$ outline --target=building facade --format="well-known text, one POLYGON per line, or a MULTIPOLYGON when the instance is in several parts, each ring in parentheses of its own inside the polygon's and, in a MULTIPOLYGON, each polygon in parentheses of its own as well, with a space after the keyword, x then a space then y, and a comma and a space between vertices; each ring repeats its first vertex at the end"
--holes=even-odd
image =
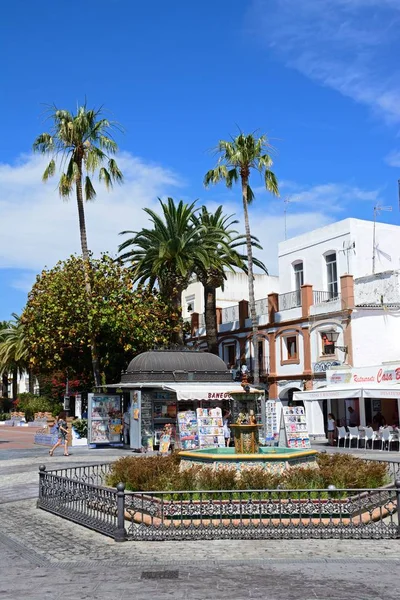
MULTIPOLYGON (((261 381, 267 385, 270 399, 275 399, 284 404, 292 401, 294 393, 326 386, 326 371, 330 369, 360 367, 400 360, 400 351, 397 344, 397 329, 400 325, 400 274, 393 266, 400 264, 399 227, 377 223, 374 231, 374 223, 355 219, 346 219, 279 244, 279 293, 272 291, 259 298, 256 303, 259 329, 258 348, 261 381)), ((220 357, 231 367, 245 363, 251 373, 254 354, 251 337, 251 327, 247 299, 242 299, 228 309, 218 307, 220 357)), ((198 314, 194 312, 191 316, 191 335, 189 341, 206 350, 205 331, 198 314)), ((323 436, 328 406, 323 402, 313 428, 309 431, 316 436, 323 436)))

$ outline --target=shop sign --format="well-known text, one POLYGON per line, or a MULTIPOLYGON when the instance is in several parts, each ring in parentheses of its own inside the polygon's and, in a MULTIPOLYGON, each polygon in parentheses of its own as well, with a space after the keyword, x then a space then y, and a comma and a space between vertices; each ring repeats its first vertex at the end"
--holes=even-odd
POLYGON ((208 399, 211 400, 217 400, 232 399, 231 394, 228 392, 208 392, 208 399))
POLYGON ((400 364, 393 364, 393 365, 370 367, 365 367, 356 369, 340 370, 327 370, 326 373, 328 384, 360 384, 362 385, 371 383, 384 385, 388 383, 393 383, 400 382, 400 364))

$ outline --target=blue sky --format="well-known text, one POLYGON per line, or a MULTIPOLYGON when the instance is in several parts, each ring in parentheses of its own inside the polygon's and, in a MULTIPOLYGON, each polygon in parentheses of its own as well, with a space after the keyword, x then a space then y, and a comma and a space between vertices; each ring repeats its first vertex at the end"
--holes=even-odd
MULTIPOLYGON (((169 195, 190 200, 197 198, 211 207, 224 202, 227 212, 241 213, 239 189, 229 192, 222 186, 205 191, 202 185, 203 173, 215 163, 208 149, 240 128, 268 133, 276 149, 274 169, 280 181, 282 199, 274 200, 260 189, 251 212, 253 230, 264 243, 262 257, 273 274, 277 268, 277 243, 283 239, 283 198, 290 196, 288 231, 291 236, 348 216, 371 219, 375 202, 394 206, 393 213, 382 213, 381 220, 399 224, 397 181, 400 176, 400 90, 399 43, 400 7, 399 0, 204 0, 199 5, 186 0, 134 2, 127 0, 41 0, 37 3, 15 0, 3 7, 0 28, 1 69, 0 106, 3 117, 0 147, 0 320, 22 310, 36 272, 80 249, 75 202, 63 203, 56 192, 56 181, 42 185, 43 160, 30 154, 33 140, 45 127, 42 121, 43 104, 51 102, 71 110, 86 97, 89 105, 104 105, 126 130, 118 139, 121 150, 119 161, 125 173, 126 184, 107 195, 98 185, 98 200, 86 208, 89 245, 95 252, 116 251, 121 229, 138 229, 147 222, 141 208, 156 205, 156 197, 169 195)), ((253 187, 261 186, 255 175, 253 187)))

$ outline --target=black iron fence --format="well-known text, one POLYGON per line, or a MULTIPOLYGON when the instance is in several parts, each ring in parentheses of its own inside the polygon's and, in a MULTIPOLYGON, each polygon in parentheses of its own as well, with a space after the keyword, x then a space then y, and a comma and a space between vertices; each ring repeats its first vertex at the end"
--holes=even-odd
POLYGON ((301 290, 294 291, 279 295, 279 311, 289 310, 297 307, 301 307, 301 290))
POLYGON ((47 472, 44 466, 40 466, 38 507, 95 530, 118 541, 135 540, 253 539, 351 538, 356 539, 379 539, 400 538, 398 511, 400 504, 400 494, 399 463, 387 463, 390 474, 397 477, 396 482, 380 489, 338 489, 334 488, 314 490, 243 490, 143 492, 126 492, 122 483, 115 488, 106 487, 110 464, 99 464, 47 472))

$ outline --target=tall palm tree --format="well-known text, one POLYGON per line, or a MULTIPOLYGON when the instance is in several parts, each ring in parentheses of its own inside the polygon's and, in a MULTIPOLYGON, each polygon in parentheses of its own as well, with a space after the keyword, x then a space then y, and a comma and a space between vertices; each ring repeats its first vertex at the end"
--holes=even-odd
MULTIPOLYGON (((219 206, 214 213, 209 212, 204 205, 198 215, 194 215, 193 220, 199 233, 199 244, 206 244, 209 249, 209 262, 208 267, 202 264, 196 265, 195 272, 204 289, 204 297, 206 337, 209 352, 218 355, 218 329, 216 309, 216 290, 224 285, 227 270, 235 273, 237 269, 248 272, 246 264, 247 256, 237 251, 237 248, 245 243, 245 236, 230 228, 239 222, 233 218, 233 215, 223 215, 223 206, 219 206), (208 236, 210 240, 208 244, 206 240, 208 236)), ((263 263, 254 258, 254 263, 267 273, 267 269, 263 263)), ((252 236, 251 244, 255 247, 262 249, 256 238, 252 236)))
POLYGON ((279 195, 278 183, 275 175, 271 169, 273 162, 270 155, 271 147, 266 136, 263 135, 257 138, 254 134, 245 134, 241 132, 229 141, 220 140, 216 151, 219 155, 216 167, 207 172, 204 179, 205 187, 223 181, 229 189, 240 179, 241 183, 246 237, 250 313, 252 324, 252 337, 254 357, 254 383, 259 384, 258 331, 258 326, 255 303, 254 286, 254 274, 251 238, 248 210, 248 206, 254 199, 254 194, 249 184, 250 173, 253 169, 263 175, 266 189, 275 195, 279 195))
POLYGON ((163 297, 172 303, 175 319, 179 322, 175 329, 173 342, 179 345, 183 345, 183 334, 181 316, 181 293, 187 286, 194 271, 195 265, 202 264, 206 267, 209 263, 208 248, 211 236, 204 245, 199 245, 199 236, 200 232, 193 221, 196 203, 186 204, 181 200, 177 205, 171 197, 165 202, 159 199, 162 210, 161 216, 152 210, 145 207, 144 211, 148 214, 153 225, 153 229, 143 229, 139 232, 131 231, 123 231, 120 235, 133 234, 119 246, 119 252, 127 251, 119 256, 125 262, 131 263, 134 281, 143 284, 147 283, 152 287, 157 283, 163 297))
MULTIPOLYGON (((61 175, 58 186, 60 196, 67 200, 75 188, 78 211, 81 246, 83 259, 85 283, 88 307, 91 303, 92 293, 91 272, 85 220, 84 201, 94 200, 96 194, 91 177, 98 170, 99 181, 103 181, 107 189, 111 188, 114 182, 122 183, 123 176, 113 156, 118 150, 117 144, 112 137, 112 129, 117 128, 117 124, 102 117, 102 109, 88 109, 86 104, 78 108, 76 114, 60 109, 53 105, 49 107, 49 118, 52 122, 52 128, 50 132, 40 134, 33 144, 33 150, 52 157, 43 174, 44 183, 55 174, 57 167, 61 168, 61 175)), ((94 334, 91 330, 90 339, 94 380, 96 386, 100 386, 100 370, 96 339, 94 334)))
MULTIPOLYGON (((24 326, 19 316, 13 313, 13 320, 8 325, 8 327, 0 330, 0 370, 2 373, 11 371, 13 375, 12 378, 12 394, 14 401, 18 395, 17 381, 18 375, 29 369, 29 359, 24 326)), ((31 372, 30 379, 31 381, 31 372)))
MULTIPOLYGON (((9 382, 8 375, 8 371, 5 369, 1 370, 0 368, 1 376, 1 397, 6 398, 8 398, 9 394, 8 389, 9 382)), ((1 321, 0 324, 0 337, 1 335, 3 330, 4 330, 9 328, 9 322, 7 321, 1 321)))

